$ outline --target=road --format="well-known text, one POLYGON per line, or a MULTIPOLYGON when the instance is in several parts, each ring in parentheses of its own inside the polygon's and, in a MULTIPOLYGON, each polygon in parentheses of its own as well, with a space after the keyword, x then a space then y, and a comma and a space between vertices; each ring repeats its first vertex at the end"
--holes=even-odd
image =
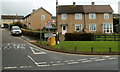
POLYGON ((24 40, 20 37, 15 36, 11 36, 9 31, 4 29, 2 29, 2 69, 5 70, 118 70, 118 56, 108 55, 80 55, 68 54, 56 52, 45 50, 36 46, 33 45, 24 40))

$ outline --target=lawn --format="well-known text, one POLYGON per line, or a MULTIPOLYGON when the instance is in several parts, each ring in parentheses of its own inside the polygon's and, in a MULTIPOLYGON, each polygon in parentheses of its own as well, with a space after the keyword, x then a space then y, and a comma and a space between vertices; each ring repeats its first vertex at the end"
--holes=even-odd
POLYGON ((61 41, 59 45, 53 46, 52 47, 54 48, 61 49, 62 45, 63 46, 65 51, 74 51, 76 46, 76 50, 82 52, 89 52, 91 49, 92 46, 94 49, 94 51, 99 52, 109 52, 109 51, 110 46, 112 48, 112 52, 117 52, 118 50, 118 43, 120 43, 120 41, 61 41))

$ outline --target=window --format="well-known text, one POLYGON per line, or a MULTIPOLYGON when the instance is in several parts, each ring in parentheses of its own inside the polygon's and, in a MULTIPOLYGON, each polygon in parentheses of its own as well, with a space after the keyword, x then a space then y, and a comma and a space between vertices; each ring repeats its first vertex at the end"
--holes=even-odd
POLYGON ((104 19, 109 19, 109 13, 104 13, 104 19))
POLYGON ((17 22, 19 20, 16 19, 13 21, 17 22))
POLYGON ((10 22, 13 20, 9 19, 10 22))
POLYGON ((62 14, 62 18, 63 20, 67 19, 67 14, 62 14))
POLYGON ((82 31, 82 24, 75 24, 75 31, 82 31))
POLYGON ((96 31, 96 24, 90 24, 89 26, 89 30, 92 31, 96 31))
POLYGON ((94 13, 89 13, 89 19, 96 19, 96 14, 94 13))
POLYGON ((103 24, 103 33, 113 33, 113 24, 103 24))
POLYGON ((80 13, 76 13, 75 15, 75 19, 82 19, 82 14, 80 13))
POLYGON ((41 15, 41 20, 45 20, 45 15, 41 15))

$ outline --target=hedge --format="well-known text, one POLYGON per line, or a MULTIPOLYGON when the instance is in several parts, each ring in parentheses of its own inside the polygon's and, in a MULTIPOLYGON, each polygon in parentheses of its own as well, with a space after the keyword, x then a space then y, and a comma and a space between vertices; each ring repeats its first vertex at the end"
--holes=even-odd
MULTIPOLYGON (((35 31, 31 30, 22 29, 23 35, 31 37, 38 39, 40 39, 40 32, 39 31, 35 31)), ((42 33, 42 39, 44 39, 44 33, 42 33)))
POLYGON ((65 36, 65 41, 94 41, 94 34, 90 33, 83 33, 85 34, 77 33, 66 33, 65 36))

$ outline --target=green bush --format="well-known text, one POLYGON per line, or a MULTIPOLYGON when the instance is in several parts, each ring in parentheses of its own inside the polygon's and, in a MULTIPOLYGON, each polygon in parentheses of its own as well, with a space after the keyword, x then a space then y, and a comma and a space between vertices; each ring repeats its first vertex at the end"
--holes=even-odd
MULTIPOLYGON (((31 37, 38 39, 40 39, 40 32, 38 31, 34 31, 30 30, 22 29, 23 35, 31 37)), ((44 39, 44 33, 42 33, 42 39, 44 39)))
POLYGON ((65 36, 65 41, 94 41, 94 34, 90 33, 82 33, 84 34, 78 33, 66 33, 65 36))

